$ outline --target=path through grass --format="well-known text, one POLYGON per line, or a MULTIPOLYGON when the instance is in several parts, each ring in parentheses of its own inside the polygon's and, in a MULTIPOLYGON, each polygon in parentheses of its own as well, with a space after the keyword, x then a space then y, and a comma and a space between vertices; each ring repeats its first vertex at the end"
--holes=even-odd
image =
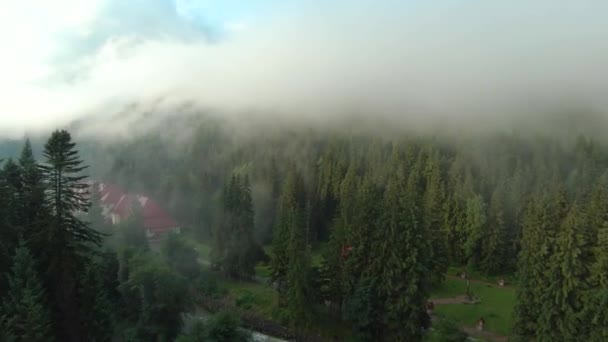
MULTIPOLYGON (((434 310, 436 315, 453 320, 464 326, 474 326, 479 318, 483 317, 486 322, 486 330, 505 335, 509 335, 511 328, 513 311, 515 300, 515 291, 512 287, 502 288, 495 287, 487 284, 475 283, 471 282, 471 290, 474 296, 479 298, 480 302, 476 304, 453 304, 437 305, 434 310)), ((466 283, 464 280, 448 277, 443 284, 432 292, 431 298, 450 298, 466 294, 466 283)))

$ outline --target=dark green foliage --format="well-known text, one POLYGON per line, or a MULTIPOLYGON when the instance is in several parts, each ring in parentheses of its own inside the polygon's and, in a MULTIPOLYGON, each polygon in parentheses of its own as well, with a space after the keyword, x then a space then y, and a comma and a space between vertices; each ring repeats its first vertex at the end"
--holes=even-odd
POLYGON ((438 323, 433 325, 433 331, 430 338, 426 341, 433 342, 464 342, 468 340, 468 335, 458 327, 455 322, 451 321, 447 319, 442 319, 438 321, 438 323))
POLYGON ((143 250, 147 250, 149 248, 144 221, 143 211, 140 202, 136 199, 134 199, 131 205, 131 211, 128 217, 118 225, 118 230, 122 231, 123 245, 143 250))
POLYGON ((79 158, 75 145, 67 131, 55 131, 45 145, 44 151, 45 163, 41 165, 46 192, 45 206, 50 209, 50 217, 44 230, 45 246, 40 256, 43 268, 49 276, 48 283, 50 287, 49 296, 54 310, 54 320, 62 338, 69 340, 80 340, 85 334, 83 325, 84 311, 92 309, 81 306, 78 296, 91 289, 85 289, 80 277, 86 272, 87 264, 95 246, 101 242, 101 235, 77 217, 77 213, 88 211, 90 204, 88 197, 88 186, 82 183, 85 177, 80 174, 86 168, 79 158))
POLYGON ((141 340, 149 340, 170 341, 176 337, 182 326, 181 313, 187 310, 190 302, 185 279, 166 265, 161 258, 151 253, 140 253, 132 256, 128 263, 128 278, 119 287, 122 293, 136 296, 137 301, 131 301, 129 305, 136 305, 131 311, 137 312, 136 333, 141 340))
POLYGON ((198 293, 204 296, 213 298, 218 297, 221 293, 216 277, 213 273, 206 271, 208 272, 201 272, 196 280, 196 289, 198 293))
POLYGON ((50 312, 48 308, 47 297, 43 284, 38 274, 34 259, 27 247, 22 244, 15 251, 11 272, 8 276, 9 289, 0 309, 0 330, 20 341, 52 341, 52 322, 50 312))
POLYGON ((39 165, 35 160, 29 140, 26 140, 19 161, 19 166, 21 170, 21 190, 19 194, 20 210, 19 218, 23 227, 23 238, 27 239, 32 247, 39 248, 45 243, 41 232, 45 223, 48 219, 48 208, 45 204, 45 186, 43 182, 43 175, 39 165))
POLYGON ((444 226, 444 221, 447 198, 441 172, 441 167, 438 152, 431 151, 424 171, 425 175, 426 189, 425 189, 422 203, 424 228, 431 247, 429 259, 432 272, 431 277, 431 284, 436 285, 442 282, 445 274, 449 265, 449 257, 447 235, 447 230, 444 226))
POLYGON ((253 276, 255 263, 257 262, 256 257, 259 253, 259 247, 254 240, 253 236, 254 226, 253 206, 252 202, 250 185, 248 177, 241 178, 239 175, 233 175, 229 183, 225 186, 222 201, 222 220, 216 232, 213 256, 215 262, 228 277, 249 279, 253 276))
POLYGON ((180 235, 175 233, 170 233, 163 242, 162 248, 162 252, 166 259, 169 266, 188 279, 193 280, 199 276, 201 267, 198 260, 198 253, 192 247, 188 245, 180 235))
POLYGON ((286 307, 291 323, 299 328, 307 326, 311 319, 310 304, 311 288, 309 250, 307 234, 308 233, 305 214, 305 197, 302 179, 293 169, 287 176, 281 196, 279 210, 275 228, 275 236, 273 240, 271 265, 272 271, 272 278, 276 285, 279 293, 279 304, 286 307))
POLYGON ((285 299, 287 284, 287 277, 290 267, 291 258, 296 250, 290 249, 292 245, 292 237, 297 237, 302 235, 297 232, 303 229, 303 213, 305 206, 305 195, 303 191, 303 182, 301 178, 295 171, 291 171, 286 178, 279 203, 278 214, 273 233, 271 260, 272 279, 277 285, 279 293, 279 302, 281 306, 285 303, 285 299))
POLYGON ((523 233, 521 243, 521 253, 520 251, 518 270, 519 275, 518 279, 517 298, 518 300, 515 309, 515 314, 514 333, 521 341, 532 339, 538 328, 538 318, 541 310, 540 293, 547 285, 543 280, 544 263, 543 256, 539 254, 545 244, 545 236, 543 230, 547 226, 548 222, 544 222, 543 217, 543 210, 544 208, 540 198, 533 198, 528 205, 524 218, 523 233))
POLYGON ((345 303, 342 310, 344 319, 350 322, 356 332, 356 337, 362 341, 373 341, 382 335, 382 320, 381 322, 382 313, 381 302, 378 297, 377 289, 378 287, 373 279, 363 278, 355 285, 352 293, 345 299, 345 303))
POLYGON ((506 269, 509 261, 510 254, 508 249, 509 243, 509 238, 507 234, 503 208, 504 198, 502 192, 502 188, 498 187, 492 196, 488 213, 488 221, 486 230, 481 242, 481 255, 480 266, 486 273, 491 275, 498 274, 506 269))
POLYGON ((421 339, 421 329, 424 324, 426 313, 424 309, 428 292, 430 270, 428 268, 429 262, 430 244, 426 237, 421 223, 417 221, 415 203, 402 195, 407 187, 407 183, 401 169, 389 180, 382 204, 384 209, 382 229, 378 231, 372 248, 374 252, 370 274, 379 278, 379 295, 384 304, 383 323, 387 326, 384 335, 386 339, 415 341, 421 339))
POLYGON ((176 342, 245 342, 250 340, 251 338, 250 334, 240 328, 240 319, 234 314, 228 311, 221 311, 210 318, 205 322, 201 321, 195 322, 188 333, 180 335, 176 340, 176 342))
POLYGON ((112 236, 113 230, 110 224, 103 215, 103 209, 101 204, 101 200, 99 192, 95 189, 91 190, 90 202, 90 206, 87 217, 92 229, 94 229, 104 235, 106 239, 112 236))
POLYGON ((91 229, 87 224, 79 220, 76 216, 76 212, 87 212, 90 206, 90 202, 88 198, 88 185, 81 183, 86 177, 80 174, 88 167, 83 166, 71 137, 67 131, 55 131, 45 145, 44 152, 45 162, 41 167, 47 190, 47 205, 51 209, 52 219, 49 236, 51 244, 55 241, 63 246, 67 250, 74 250, 82 248, 86 243, 100 244, 100 234, 91 229))
POLYGON ((587 302, 585 303, 587 311, 585 317, 591 324, 589 330, 590 332, 589 341, 600 341, 608 339, 608 202, 606 199, 607 193, 605 185, 599 184, 594 191, 588 211, 588 218, 590 222, 590 227, 595 229, 595 235, 590 236, 597 241, 593 250, 593 262, 590 268, 590 278, 589 285, 590 289, 587 294, 587 302))
MULTIPOLYGON (((84 326, 84 330, 88 340, 105 341, 111 341, 114 336, 115 314, 117 308, 112 296, 114 288, 109 288, 104 278, 109 270, 107 266, 103 264, 103 259, 90 262, 82 278, 83 288, 80 298, 87 310, 83 312, 84 316, 82 320, 84 326)), ((113 286, 118 285, 114 282, 113 286)))

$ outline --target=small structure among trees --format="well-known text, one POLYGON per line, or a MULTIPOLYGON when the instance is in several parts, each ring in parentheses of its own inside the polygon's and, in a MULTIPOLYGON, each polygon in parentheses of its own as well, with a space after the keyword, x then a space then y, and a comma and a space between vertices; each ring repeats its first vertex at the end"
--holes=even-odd
POLYGON ((485 319, 482 317, 477 321, 476 328, 479 331, 483 331, 485 326, 485 319))

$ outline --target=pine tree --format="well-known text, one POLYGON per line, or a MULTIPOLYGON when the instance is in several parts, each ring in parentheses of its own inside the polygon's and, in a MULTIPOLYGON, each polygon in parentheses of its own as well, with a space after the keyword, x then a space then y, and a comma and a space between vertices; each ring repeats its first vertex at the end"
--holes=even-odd
POLYGON ((100 234, 92 229, 84 222, 77 218, 78 213, 86 213, 90 205, 87 192, 88 186, 82 182, 85 177, 79 174, 87 168, 82 163, 70 135, 67 131, 55 131, 45 145, 44 152, 45 162, 41 167, 45 184, 47 190, 45 204, 50 210, 50 220, 47 224, 44 237, 47 243, 42 253, 44 262, 42 266, 48 276, 47 283, 50 289, 49 296, 53 309, 53 318, 61 338, 68 341, 79 341, 85 336, 82 319, 85 315, 81 312, 92 308, 82 308, 78 295, 83 292, 80 275, 84 273, 96 246, 100 245, 101 239, 100 234))
POLYGON ((2 169, 4 205, 6 230, 4 232, 4 237, 2 242, 5 246, 7 252, 10 256, 16 246, 20 235, 22 235, 22 223, 20 219, 20 206, 19 195, 22 190, 21 171, 18 165, 13 160, 9 158, 5 163, 2 169))
POLYGON ((291 232, 295 219, 300 218, 305 206, 305 197, 303 187, 303 181, 295 170, 291 170, 287 176, 285 181, 279 203, 278 213, 273 233, 271 260, 272 279, 276 283, 279 294, 279 301, 280 305, 285 305, 286 295, 286 288, 287 274, 290 267, 289 245, 291 238, 291 232))
POLYGON ((45 187, 43 181, 43 176, 39 166, 34 158, 32 148, 29 140, 26 140, 19 159, 19 166, 21 170, 21 190, 19 194, 20 211, 19 212, 20 221, 23 226, 23 237, 29 241, 31 241, 32 247, 41 248, 46 241, 42 241, 40 234, 43 226, 48 219, 47 207, 45 205, 45 187))
POLYGON ((94 188, 91 192, 90 201, 91 204, 88 213, 88 221, 93 229, 103 234, 106 238, 110 236, 112 232, 110 224, 106 220, 103 214, 103 209, 102 207, 100 194, 98 190, 94 188))
POLYGON ((118 230, 122 232, 122 238, 124 245, 142 250, 148 250, 149 246, 148 239, 146 235, 145 220, 142 207, 140 202, 137 198, 133 198, 130 207, 130 211, 128 217, 123 221, 119 223, 118 230))
MULTIPOLYGON (((11 206, 10 202, 11 198, 10 194, 10 190, 6 181, 6 175, 3 168, 0 168, 0 274, 6 274, 10 268, 10 262, 12 255, 12 250, 14 246, 15 231, 9 221, 9 213, 11 206)), ((4 294, 7 288, 6 280, 0 277, 0 297, 4 294)))
MULTIPOLYGON (((595 248, 593 249, 594 261, 591 267, 590 284, 591 291, 589 291, 586 305, 588 312, 585 317, 589 319, 590 324, 589 329, 590 332, 589 341, 603 341, 608 339, 608 210, 603 210, 598 221, 602 221, 601 225, 597 228, 597 240, 595 248)), ((606 207, 606 201, 599 203, 593 204, 594 207, 602 205, 606 207)), ((597 200, 602 200, 604 196, 598 196, 593 198, 597 200)), ((601 190, 605 194, 605 188, 601 190)))
POLYGON ((96 260, 88 265, 87 269, 82 277, 83 286, 81 290, 81 298, 84 307, 89 308, 83 312, 84 315, 83 320, 86 340, 103 341, 111 341, 114 336, 114 326, 115 308, 103 278, 107 271, 101 261, 96 260))
POLYGON ((587 280, 589 276, 589 269, 591 237, 585 222, 584 213, 580 210, 578 205, 574 204, 565 218, 556 239, 557 244, 554 256, 550 261, 548 269, 550 282, 544 292, 550 296, 543 304, 537 336, 540 340, 587 340, 587 330, 586 322, 581 321, 584 304, 583 294, 588 290, 587 280))
POLYGON ((355 199, 358 185, 357 166, 352 162, 340 186, 339 198, 340 202, 337 216, 331 227, 329 240, 323 256, 322 269, 324 274, 323 278, 325 281, 324 291, 326 295, 326 299, 340 307, 343 299, 343 288, 345 282, 352 281, 351 274, 345 274, 344 269, 345 253, 352 248, 347 241, 347 234, 352 229, 355 213, 355 199))
POLYGON ((494 275, 505 271, 509 256, 507 249, 509 244, 506 230, 503 207, 504 199, 501 187, 497 187, 494 192, 490 201, 487 230, 482 239, 481 246, 481 258, 480 267, 488 274, 494 275))
POLYGON ((373 248, 375 254, 372 258, 372 276, 376 274, 380 281, 379 294, 384 303, 385 310, 384 319, 387 329, 385 335, 386 340, 402 340, 413 341, 421 339, 421 329, 426 321, 424 307, 428 294, 429 277, 428 260, 430 246, 427 240, 421 223, 416 221, 415 209, 407 197, 402 196, 408 186, 402 170, 395 174, 388 183, 383 202, 384 216, 382 230, 377 232, 373 248))
MULTIPOLYGON (((565 314, 562 310, 567 310, 567 306, 561 301, 567 286, 564 282, 564 262, 571 262, 570 257, 565 254, 564 237, 572 234, 564 231, 577 231, 584 220, 580 218, 577 210, 571 212, 565 190, 561 184, 553 182, 544 195, 544 201, 542 222, 543 243, 535 253, 545 262, 538 276, 541 280, 542 290, 537 292, 537 297, 540 304, 540 313, 538 317, 538 327, 536 333, 538 339, 554 339, 559 330, 557 325, 568 322, 563 321, 565 314)), ((562 332, 566 332, 572 327, 563 327, 562 332)))
POLYGON ((466 239, 463 246, 465 256, 469 266, 476 266, 480 260, 481 244, 485 231, 487 222, 486 207, 482 197, 478 194, 477 194, 466 200, 466 239))
POLYGON ((549 223, 544 221, 545 204, 538 195, 530 200, 524 215, 521 245, 521 250, 519 254, 518 269, 518 276, 517 299, 515 307, 513 334, 516 341, 528 341, 534 338, 539 327, 538 318, 541 312, 541 307, 542 303, 539 297, 540 292, 547 286, 543 274, 545 266, 545 261, 540 253, 545 243, 545 234, 543 230, 547 227, 549 223))
POLYGON ((52 336, 51 319, 46 300, 46 293, 37 272, 37 268, 33 257, 26 246, 22 243, 15 251, 11 273, 8 277, 9 286, 9 290, 0 310, 2 316, 0 328, 17 339, 23 341, 46 341, 53 340, 52 336))
POLYGON ((256 261, 257 247, 253 237, 254 223, 253 206, 249 181, 247 177, 243 179, 238 175, 234 175, 224 189, 222 223, 216 235, 216 242, 214 250, 214 256, 216 262, 227 276, 238 278, 250 278, 254 273, 254 268, 256 261))
POLYGON ((449 265, 446 232, 444 228, 445 206, 446 196, 442 179, 438 154, 431 151, 425 168, 426 186, 423 201, 423 216, 424 228, 431 247, 429 259, 431 263, 432 276, 431 283, 436 286, 443 281, 446 272, 449 265))
POLYGON ((310 293, 310 263, 307 243, 305 233, 305 221, 304 212, 300 210, 293 213, 290 221, 289 230, 289 239, 287 245, 287 255, 289 262, 289 266, 286 276, 286 296, 287 308, 292 325, 299 329, 307 327, 311 320, 310 293))
POLYGON ((343 284, 344 301, 343 312, 344 319, 352 323, 357 332, 357 337, 365 341, 370 340, 382 334, 384 325, 382 321, 383 304, 379 297, 379 287, 376 269, 372 267, 372 258, 374 254, 374 238, 379 232, 382 209, 379 205, 382 201, 382 193, 369 177, 364 177, 355 199, 355 212, 352 226, 347 233, 346 242, 351 248, 343 253, 345 280, 343 284))

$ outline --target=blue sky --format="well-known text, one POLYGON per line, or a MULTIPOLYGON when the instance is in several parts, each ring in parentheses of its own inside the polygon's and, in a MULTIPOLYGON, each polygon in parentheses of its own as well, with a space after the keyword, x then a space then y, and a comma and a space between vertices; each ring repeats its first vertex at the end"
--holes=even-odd
POLYGON ((405 118, 431 112, 454 116, 482 112, 486 115, 498 115, 531 102, 554 103, 571 100, 604 110, 606 106, 605 91, 608 87, 605 64, 608 57, 608 0, 514 0, 510 1, 450 0, 427 1, 367 0, 336 1, 306 0, 85 0, 0 0, 0 38, 4 52, 0 57, 0 89, 5 95, 0 104, 0 134, 56 126, 100 109, 119 108, 122 104, 165 98, 175 103, 190 102, 222 112, 255 110, 279 112, 301 117, 351 111, 388 112, 405 118))

